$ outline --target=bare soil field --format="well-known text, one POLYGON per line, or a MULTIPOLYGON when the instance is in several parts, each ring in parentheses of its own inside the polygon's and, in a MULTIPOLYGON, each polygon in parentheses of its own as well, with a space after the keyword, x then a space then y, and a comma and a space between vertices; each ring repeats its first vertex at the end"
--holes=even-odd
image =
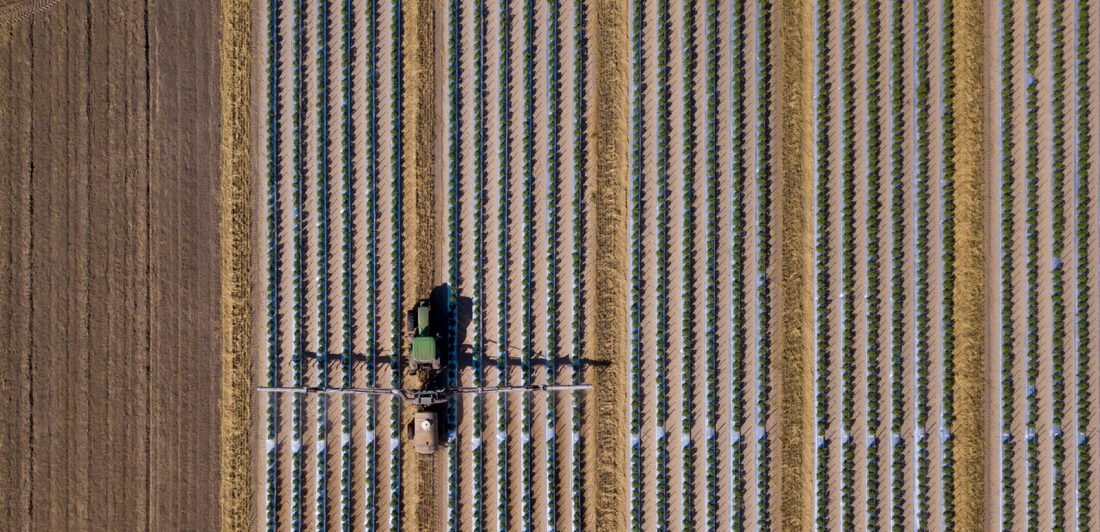
POLYGON ((89 3, 63 1, 25 20, 0 25, 0 106, 3 122, 0 158, 5 191, 0 226, 3 233, 2 363, 5 368, 0 400, 6 413, 0 448, 5 475, 0 490, 0 520, 12 529, 214 529, 221 523, 219 481, 222 351, 219 329, 222 310, 220 243, 221 124, 219 39, 222 15, 217 7, 137 2, 89 3))

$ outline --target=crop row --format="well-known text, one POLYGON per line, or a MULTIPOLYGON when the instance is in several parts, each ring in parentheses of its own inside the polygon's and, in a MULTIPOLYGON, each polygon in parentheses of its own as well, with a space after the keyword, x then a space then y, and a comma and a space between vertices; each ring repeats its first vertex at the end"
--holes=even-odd
POLYGON ((1001 244, 1001 407, 1002 411, 1001 438, 1001 526, 1006 529, 1010 528, 1015 514, 1015 490, 1014 469, 1016 445, 1012 432, 1015 414, 1015 384, 1013 378, 1015 363, 1015 334, 1013 306, 1015 298, 1014 277, 1015 270, 1013 244, 1015 233, 1015 221, 1012 207, 1015 200, 1015 146, 1013 121, 1014 111, 1014 88, 1013 73, 1015 64, 1014 1, 1002 2, 1001 19, 1002 50, 1001 65, 1001 193, 1000 202, 1002 227, 1001 244))
POLYGON ((932 362, 929 350, 929 334, 932 329, 929 304, 930 294, 929 270, 930 266, 929 231, 922 229, 933 227, 930 203, 932 174, 931 167, 932 133, 930 127, 931 108, 930 29, 931 6, 927 0, 919 0, 916 7, 916 93, 915 97, 917 149, 915 226, 917 230, 915 311, 916 315, 916 354, 915 358, 916 386, 915 394, 916 404, 915 422, 917 427, 916 444, 917 448, 916 471, 916 520, 921 523, 927 522, 930 517, 930 452, 927 432, 931 409, 929 399, 929 368, 932 362))
POLYGON ((1052 202, 1052 285, 1051 304, 1053 313, 1051 366, 1052 462, 1053 485, 1052 490, 1052 520, 1055 529, 1064 529, 1066 516, 1065 493, 1066 485, 1064 429, 1066 384, 1065 376, 1066 338, 1066 324, 1067 312, 1065 298, 1067 275, 1063 262, 1065 252, 1066 206, 1065 186, 1068 161, 1065 128, 1066 124, 1066 85, 1064 0, 1054 0, 1052 10, 1052 82, 1051 86, 1052 124, 1052 168, 1051 179, 1053 191, 1052 202))
POLYGON ((657 189, 656 266, 656 343, 657 455, 657 483, 656 487, 657 525, 658 529, 668 529, 670 525, 670 513, 672 495, 669 468, 671 453, 668 431, 669 401, 669 326, 670 292, 669 285, 670 269, 669 264, 671 201, 671 191, 668 184, 671 161, 671 85, 670 81, 671 35, 670 0, 657 0, 657 161, 656 184, 657 189))
POLYGON ((1088 282, 1090 274, 1089 243, 1090 183, 1095 182, 1096 177, 1093 168, 1095 154, 1090 153, 1092 139, 1090 130, 1089 107, 1091 96, 1089 85, 1089 73, 1090 3, 1081 0, 1077 5, 1077 47, 1076 51, 1077 69, 1076 75, 1077 85, 1077 139, 1077 171, 1076 234, 1077 312, 1076 319, 1077 341, 1077 384, 1078 478, 1077 483, 1078 528, 1083 530, 1088 528, 1091 516, 1092 491, 1091 472, 1092 448, 1087 434, 1090 417, 1091 397, 1089 382, 1090 358, 1087 354, 1091 341, 1089 319, 1091 295, 1088 282))
MULTIPOLYGON (((352 387, 352 368, 351 359, 353 351, 352 326, 354 314, 354 284, 353 273, 355 252, 353 215, 354 197, 353 173, 355 166, 353 132, 353 109, 351 104, 354 86, 351 70, 355 52, 352 35, 355 27, 355 14, 352 2, 344 1, 342 5, 341 74, 342 93, 341 124, 342 201, 341 205, 342 239, 342 352, 341 360, 342 374, 341 387, 352 387)), ((351 439, 352 415, 351 398, 345 395, 341 400, 341 472, 340 519, 341 529, 348 530, 352 524, 352 446, 351 439)), ((376 35, 374 5, 367 6, 368 67, 368 92, 373 93, 374 40, 376 35)), ((375 226, 371 223, 368 234, 368 286, 373 286, 374 272, 373 243, 376 237, 375 226)), ((375 187, 372 162, 375 146, 373 137, 367 139, 368 189, 373 191, 375 187)), ((367 303, 367 324, 368 338, 374 338, 375 297, 370 296, 367 303)), ((374 94, 368 94, 368 128, 373 129, 376 118, 374 94)), ((373 468, 369 463, 366 468, 367 486, 372 487, 373 468)), ((373 427, 372 404, 368 404, 367 423, 368 431, 373 427)), ((365 449, 367 461, 373 459, 373 441, 365 449)), ((368 508, 366 523, 373 523, 373 508, 368 508)), ((373 210, 373 201, 368 200, 368 212, 373 210)), ((368 371, 373 373, 373 365, 368 361, 368 371)), ((368 497, 368 506, 373 505, 373 497, 368 497)), ((369 220, 373 221, 373 213, 368 213, 369 220)), ((374 195, 368 192, 368 199, 374 195)))
POLYGON ((731 103, 732 107, 731 186, 731 238, 730 277, 731 290, 730 417, 732 431, 731 448, 731 491, 732 495, 730 519, 736 529, 745 528, 744 510, 747 485, 745 466, 745 442, 741 436, 746 424, 746 369, 748 365, 747 332, 747 295, 745 274, 748 227, 746 211, 747 197, 750 189, 749 172, 747 165, 748 149, 746 141, 750 127, 747 116, 747 69, 750 38, 746 19, 749 2, 735 0, 731 6, 731 30, 733 35, 731 103))
MULTIPOLYGON (((279 28, 281 16, 281 0, 272 0, 268 6, 267 124, 268 146, 267 172, 268 176, 267 203, 267 233, 268 239, 267 272, 268 341, 267 382, 269 386, 277 386, 279 382, 280 336, 279 290, 281 265, 279 239, 281 215, 279 197, 279 185, 282 168, 280 156, 280 140, 281 122, 279 96, 281 78, 280 59, 281 42, 279 28)), ((278 497, 278 453, 276 444, 278 433, 278 398, 270 395, 266 401, 266 420, 265 529, 272 532, 277 529, 278 497)))
POLYGON ((697 170, 696 160, 698 139, 696 133, 697 104, 695 91, 698 61, 697 38, 697 7, 694 2, 686 2, 684 7, 683 68, 683 193, 682 264, 682 356, 681 371, 682 403, 682 432, 685 436, 685 442, 682 446, 682 494, 683 506, 682 529, 689 530, 695 529, 695 444, 689 439, 695 425, 694 401, 695 397, 694 375, 697 348, 696 331, 696 273, 695 256, 697 219, 695 185, 697 170))
MULTIPOLYGON (((511 216, 510 201, 510 185, 512 177, 511 98, 512 74, 511 48, 512 0, 502 0, 500 18, 500 109, 500 205, 498 242, 500 250, 498 261, 498 345, 500 349, 497 366, 502 385, 507 382, 508 368, 507 354, 508 338, 508 298, 510 283, 509 236, 511 216)), ((508 400, 501 396, 498 400, 497 432, 498 436, 497 484, 498 488, 497 521, 502 529, 510 528, 509 515, 508 423, 508 400)))
MULTIPOLYGON (((533 383, 532 357, 536 327, 534 321, 534 251, 535 229, 534 217, 535 157, 535 132, 536 20, 535 1, 525 0, 524 6, 523 103, 524 112, 523 135, 523 180, 524 184, 523 203, 523 326, 523 360, 521 370, 525 386, 533 383)), ((533 529, 534 487, 533 477, 534 467, 534 444, 532 440, 533 406, 530 394, 524 394, 522 402, 521 427, 522 447, 522 529, 533 529)))
MULTIPOLYGON (((559 245, 560 232, 559 227, 560 214, 559 210, 561 179, 561 57, 560 0, 550 0, 547 5, 548 29, 547 33, 548 137, 547 142, 548 152, 547 171, 548 175, 547 210, 547 282, 548 298, 546 310, 547 314, 547 382, 557 383, 557 368, 556 359, 560 348, 559 245)), ((546 398, 547 480, 547 530, 557 530, 557 518, 559 514, 559 496, 557 422, 557 397, 551 395, 546 398)))
MULTIPOLYGON (((393 15, 392 37, 393 45, 392 59, 393 69, 391 82, 392 88, 391 106, 393 121, 391 136, 393 143, 391 158, 392 178, 391 186, 392 216, 393 223, 391 237, 393 248, 391 260, 393 267, 392 281, 393 293, 391 353, 400 353, 403 348, 403 340, 405 304, 403 300, 404 282, 402 268, 404 257, 403 237, 404 233, 403 214, 404 188, 403 139, 404 80, 403 57, 403 9, 401 0, 392 0, 391 7, 393 15)), ((390 510, 389 523, 391 529, 400 530, 402 523, 403 506, 402 502, 403 486, 401 481, 403 457, 399 443, 402 424, 402 403, 393 398, 390 402, 390 510)), ((398 389, 402 386, 402 371, 401 356, 396 356, 391 361, 391 386, 398 389)))
POLYGON ((818 529, 825 529, 830 526, 829 475, 830 445, 825 435, 830 425, 829 405, 830 369, 830 344, 831 326, 829 314, 831 304, 829 266, 830 246, 829 209, 830 199, 829 170, 831 157, 829 140, 830 122, 829 73, 831 11, 829 1, 819 1, 817 16, 817 30, 816 131, 816 208, 817 212, 816 273, 816 351, 817 355, 816 408, 816 520, 818 529))
MULTIPOLYGON (((294 105, 293 146, 294 176, 292 200, 293 210, 292 233, 295 239, 292 281, 294 325, 293 386, 303 386, 305 339, 304 290, 303 288, 305 235, 302 218, 303 189, 305 178, 305 113, 304 90, 305 79, 303 63, 305 35, 303 29, 304 2, 297 0, 294 7, 293 34, 293 64, 294 76, 292 94, 294 105)), ((302 503, 301 496, 303 480, 304 457, 301 449, 303 425, 303 399, 296 393, 293 398, 292 431, 292 497, 291 527, 298 530, 302 525, 302 503)))
MULTIPOLYGON (((487 74, 487 8, 484 0, 479 0, 475 5, 475 63, 474 194, 475 272, 472 317, 474 335, 472 358, 475 386, 484 386, 484 356, 486 349, 484 318, 486 257, 485 240, 486 235, 485 222, 487 175, 487 95, 485 82, 487 74)), ((485 454, 482 442, 484 422, 484 399, 480 396, 474 396, 473 401, 473 506, 473 528, 478 531, 484 530, 485 516, 484 486, 485 482, 485 454)))
MULTIPOLYGON (((379 8, 377 0, 367 2, 367 56, 366 81, 367 99, 366 186, 368 231, 366 256, 367 262, 367 292, 366 319, 368 343, 367 386, 376 386, 377 343, 379 318, 377 288, 379 283, 377 238, 379 218, 379 159, 378 58, 379 8)), ((366 426, 370 434, 364 452, 366 461, 365 470, 368 489, 371 494, 366 497, 365 521, 367 529, 373 530, 377 522, 377 501, 373 494, 377 492, 377 446, 375 437, 377 421, 377 399, 372 397, 367 399, 366 426)), ((347 79, 345 89, 345 123, 347 128, 353 125, 354 108, 350 101, 353 91, 351 67, 354 62, 354 46, 350 35, 355 27, 355 12, 350 7, 345 10, 345 75, 347 79)), ((349 333, 345 341, 345 386, 351 386, 351 367, 352 345, 349 333)), ((354 188, 349 185, 345 206, 346 223, 351 224, 354 202, 354 188)), ((354 239, 347 244, 345 269, 352 270, 354 259, 354 239)), ((349 146, 346 152, 347 161, 345 175, 353 176, 354 149, 349 146)), ((344 293, 348 316, 355 311, 351 289, 344 293)), ((345 135, 351 145, 354 137, 350 132, 345 135)), ((354 287, 350 278, 353 273, 347 272, 349 287, 354 287)), ((350 478, 350 467, 345 472, 350 478)))
MULTIPOLYGON (((1028 82, 1026 90, 1027 128, 1026 193, 1027 280, 1027 436, 1027 516, 1029 528, 1034 529, 1039 521, 1040 482, 1039 475, 1039 439, 1038 428, 1039 414, 1038 379, 1040 366, 1039 353, 1039 242, 1038 233, 1039 199, 1038 191, 1039 179, 1039 87, 1037 82, 1028 82)), ((1027 71, 1034 73, 1039 71, 1039 1, 1027 0, 1027 71)))
POLYGON ((720 50, 718 7, 718 0, 708 0, 706 7, 706 159, 707 198, 706 209, 706 258, 707 262, 706 283, 706 330, 705 347, 707 388, 706 392, 707 440, 706 458, 707 468, 707 508, 706 529, 713 530, 719 526, 719 473, 720 465, 718 440, 719 386, 719 356, 718 335, 719 309, 719 272, 718 268, 719 238, 719 203, 720 199, 718 125, 719 94, 718 89, 720 50))
MULTIPOLYGON (((316 29, 317 79, 316 107, 317 111, 317 180, 316 184, 317 240, 316 258, 317 264, 317 334, 318 384, 323 387, 329 386, 329 330, 330 322, 329 309, 330 285, 328 260, 330 252, 329 239, 329 179, 330 175, 329 154, 329 123, 330 119, 329 86, 330 55, 329 50, 329 0, 322 0, 317 7, 318 20, 316 29)), ((326 441, 328 428, 328 395, 320 395, 317 399, 316 468, 316 525, 319 530, 327 530, 328 457, 326 441)))
POLYGON ((894 529, 903 527, 907 516, 904 495, 906 443, 902 434, 905 409, 904 355, 905 351, 904 313, 905 299, 904 265, 906 241, 904 217, 905 189, 903 178, 906 158, 904 151, 906 125, 905 121, 904 76, 904 51, 905 47, 903 13, 904 1, 892 0, 891 5, 891 15, 890 45, 891 49, 890 72, 891 153, 890 157, 891 223, 891 285, 890 289, 891 309, 891 439, 891 524, 894 529))
POLYGON ((631 244, 631 256, 630 260, 632 293, 630 310, 631 388, 631 527, 634 532, 640 532, 645 528, 643 518, 644 506, 643 449, 641 438, 644 406, 643 395, 643 350, 642 327, 644 316, 644 242, 643 237, 645 229, 644 168, 645 164, 644 139, 646 130, 644 104, 646 99, 645 74, 645 6, 643 0, 633 0, 632 5, 632 65, 631 170, 631 214, 629 220, 631 244))
POLYGON ((880 200, 881 184, 881 166, 883 161, 880 94, 884 92, 880 78, 881 44, 881 0, 872 0, 868 3, 867 86, 867 208, 867 368, 866 372, 867 384, 867 432, 869 436, 866 461, 867 493, 866 511, 868 528, 878 529, 881 517, 880 472, 879 458, 880 450, 878 437, 881 429, 880 406, 880 389, 882 381, 879 359, 882 342, 880 327, 882 317, 881 302, 880 237, 882 204, 880 200))
POLYGON ((942 224, 943 236, 941 261, 943 266, 942 327, 943 334, 942 359, 942 447, 943 521, 945 528, 953 529, 955 518, 954 444, 953 427, 955 417, 954 398, 955 366, 954 362, 955 330, 954 308, 955 266, 955 126, 954 113, 955 83, 954 24, 954 0, 945 0, 943 4, 943 59, 943 97, 942 104, 943 136, 942 155, 944 168, 942 192, 943 203, 942 224))
MULTIPOLYGON (((448 293, 448 339, 446 343, 450 350, 449 360, 459 360, 461 347, 458 341, 458 310, 456 293, 461 285, 461 249, 462 227, 460 212, 462 140, 462 75, 461 58, 463 3, 459 0, 452 0, 449 11, 449 68, 448 77, 449 89, 448 154, 447 165, 450 189, 448 196, 448 277, 450 283, 448 293)), ((446 513, 448 530, 458 530, 458 517, 460 472, 459 449, 453 423, 447 429, 447 438, 451 443, 447 448, 447 496, 446 513)), ((448 386, 459 386, 457 364, 447 364, 446 378, 448 386)), ((455 400, 447 403, 447 419, 459 419, 455 400)))
POLYGON ((841 5, 841 58, 842 112, 841 135, 842 142, 841 151, 841 304, 842 308, 841 339, 841 442, 842 464, 841 495, 841 528, 852 529, 855 525, 855 493, 856 451, 853 433, 855 426, 856 332, 856 215, 856 109, 855 4, 854 0, 842 0, 841 5))
MULTIPOLYGON (((581 358, 584 352, 585 321, 585 237, 587 233, 586 215, 587 155, 587 99, 586 95, 588 50, 587 27, 587 8, 585 0, 579 0, 574 7, 574 110, 573 161, 573 208, 572 213, 573 235, 573 286, 572 361, 573 383, 580 384, 583 380, 581 358)), ((584 530, 583 481, 583 448, 580 439, 583 410, 581 393, 573 393, 572 430, 572 481, 571 492, 573 513, 571 523, 574 530, 584 530)))
POLYGON ((766 428, 770 416, 772 335, 771 279, 768 272, 771 261, 772 236, 771 229, 772 217, 772 173, 773 169, 772 132, 772 0, 763 0, 758 6, 758 68, 760 76, 758 80, 757 197, 758 286, 757 291, 758 338, 757 347, 758 372, 757 425, 757 459, 758 529, 767 530, 772 529, 770 486, 771 450, 769 437, 766 428))

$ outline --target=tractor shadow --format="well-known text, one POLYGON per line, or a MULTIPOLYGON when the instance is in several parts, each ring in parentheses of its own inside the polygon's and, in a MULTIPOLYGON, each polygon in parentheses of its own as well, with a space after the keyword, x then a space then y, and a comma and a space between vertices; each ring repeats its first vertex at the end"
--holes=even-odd
MULTIPOLYGON (((444 330, 439 330, 437 338, 441 349, 441 361, 445 368, 453 367, 458 371, 475 367, 477 351, 474 345, 468 342, 469 330, 472 320, 473 303, 471 297, 453 293, 448 284, 442 284, 433 289, 429 298, 432 310, 431 320, 433 324, 444 323, 444 330), (448 315, 453 302, 454 314, 448 315)), ((525 361, 524 350, 520 346, 502 345, 494 340, 486 339, 484 343, 499 346, 500 355, 495 357, 482 353, 480 359, 483 368, 492 368, 499 365, 501 356, 505 357, 504 361, 509 368, 520 368, 525 361)), ((531 367, 548 366, 551 362, 544 352, 536 351, 531 353, 528 362, 531 367)), ((580 362, 582 370, 586 367, 604 367, 610 365, 610 361, 583 359, 580 362)), ((573 364, 573 358, 568 355, 560 355, 551 360, 555 365, 561 367, 573 364)), ((444 382, 434 383, 441 387, 446 386, 444 371, 444 382)), ((415 318, 411 310, 410 317, 415 318)))
MULTIPOLYGON (((423 383, 426 388, 447 388, 448 369, 453 368, 458 372, 475 367, 477 351, 469 341, 473 312, 473 302, 471 297, 451 292, 449 284, 441 284, 432 289, 427 299, 431 309, 429 316, 431 334, 435 335, 442 369, 434 374, 430 382, 423 383)), ((551 362, 558 367, 571 366, 575 361, 571 354, 560 354, 551 360, 544 351, 533 351, 527 356, 522 346, 504 345, 495 340, 486 338, 487 351, 497 351, 500 355, 494 356, 484 352, 480 358, 481 366, 488 371, 493 371, 503 363, 510 371, 520 371, 526 361, 530 368, 547 367, 551 362), (495 350, 489 346, 499 346, 495 350)), ((375 345, 373 352, 366 353, 358 352, 350 354, 353 372, 366 371, 372 362, 375 370, 382 366, 391 366, 398 364, 407 369, 407 346, 399 353, 394 353, 382 344, 375 345)), ((411 301, 406 311, 402 334, 407 339, 416 334, 416 310, 420 301, 411 301)), ((610 366, 609 360, 580 359, 580 370, 610 366)), ((330 372, 337 370, 342 359, 340 353, 332 352, 327 355, 330 372)), ((317 352, 305 351, 305 358, 312 363, 321 363, 326 358, 317 352)))

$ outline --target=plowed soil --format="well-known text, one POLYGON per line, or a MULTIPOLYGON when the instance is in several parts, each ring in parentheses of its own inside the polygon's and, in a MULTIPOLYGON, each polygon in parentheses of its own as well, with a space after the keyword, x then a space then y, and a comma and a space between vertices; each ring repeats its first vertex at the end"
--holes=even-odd
POLYGON ((0 325, 0 406, 6 414, 0 436, 0 520, 6 529, 215 529, 219 527, 219 405, 221 374, 219 233, 221 164, 219 46, 221 15, 216 3, 94 2, 63 1, 31 17, 0 28, 0 175, 5 193, 0 204, 0 308, 4 309, 0 325))

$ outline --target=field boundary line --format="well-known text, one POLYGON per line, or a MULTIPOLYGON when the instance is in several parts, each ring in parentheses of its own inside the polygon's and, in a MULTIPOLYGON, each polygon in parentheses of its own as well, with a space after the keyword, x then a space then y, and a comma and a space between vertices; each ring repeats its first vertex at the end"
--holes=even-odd
POLYGON ((252 376, 251 341, 251 182, 252 173, 250 100, 251 34, 251 12, 248 0, 222 0, 221 82, 221 181, 220 185, 221 347, 221 369, 220 486, 221 526, 222 530, 246 530, 252 526, 252 451, 251 398, 252 376))

